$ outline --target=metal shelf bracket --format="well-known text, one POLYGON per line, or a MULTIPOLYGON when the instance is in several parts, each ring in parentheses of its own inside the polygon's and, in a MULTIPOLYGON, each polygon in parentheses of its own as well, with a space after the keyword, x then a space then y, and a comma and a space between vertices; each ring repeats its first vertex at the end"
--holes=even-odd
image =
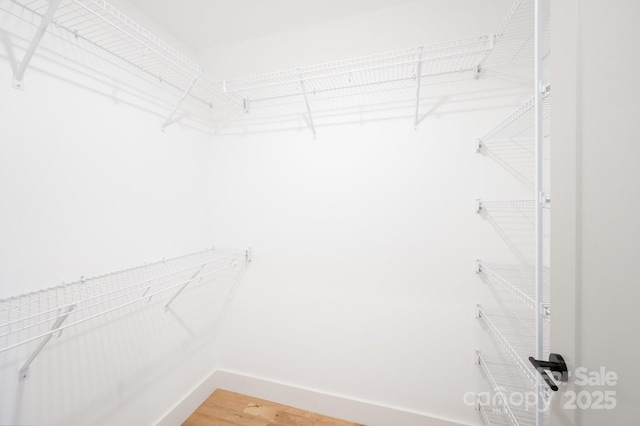
POLYGON ((174 108, 170 114, 166 119, 162 125, 161 129, 164 133, 164 131, 171 123, 172 118, 179 109, 185 100, 189 95, 194 87, 198 82, 202 74, 202 70, 195 76, 194 76, 189 85, 186 89, 175 108, 174 108))
POLYGON ((541 307, 543 318, 548 321, 552 320, 551 319, 551 308, 549 304, 542 304, 541 307))
POLYGON ((204 268, 205 268, 206 264, 203 264, 200 268, 200 269, 195 272, 178 290, 167 302, 164 307, 165 312, 169 309, 169 305, 173 302, 184 289, 200 275, 204 268))
POLYGON ((304 81, 301 77, 300 80, 300 85, 306 106, 307 109, 309 122, 308 123, 309 127, 315 139, 316 136, 316 131, 313 119, 313 117, 308 98, 308 96, 304 81))
POLYGON ((422 63, 424 46, 420 46, 419 51, 418 58, 416 62, 416 104, 415 109, 414 130, 418 129, 417 128, 419 123, 419 113, 420 95, 421 85, 422 63))
POLYGON ((27 360, 23 366, 19 369, 19 381, 23 381, 29 377, 29 370, 31 364, 54 335, 55 331, 59 331, 58 338, 63 330, 59 330, 63 323, 76 307, 77 303, 73 304, 69 305, 65 308, 61 308, 62 313, 55 321, 51 328, 52 333, 47 334, 27 360))
POLYGON ((62 0, 51 0, 47 9, 43 16, 36 32, 22 60, 18 66, 13 76, 12 83, 13 87, 20 90, 24 90, 24 74, 39 44, 54 16, 62 0))

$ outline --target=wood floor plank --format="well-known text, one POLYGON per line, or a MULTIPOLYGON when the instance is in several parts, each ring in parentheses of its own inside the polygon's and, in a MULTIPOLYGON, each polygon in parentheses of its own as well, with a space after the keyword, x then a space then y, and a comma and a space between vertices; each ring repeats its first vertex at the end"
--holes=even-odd
POLYGON ((183 426, 309 426, 364 426, 359 424, 314 413, 288 406, 221 389, 217 389, 185 422, 183 426))

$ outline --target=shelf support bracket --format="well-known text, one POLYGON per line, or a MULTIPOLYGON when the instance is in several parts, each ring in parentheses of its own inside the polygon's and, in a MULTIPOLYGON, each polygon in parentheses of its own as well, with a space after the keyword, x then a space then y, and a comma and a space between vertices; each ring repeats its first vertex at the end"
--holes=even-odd
POLYGON ((197 75, 193 78, 175 107, 170 114, 166 119, 162 125, 161 130, 164 131, 171 123, 172 118, 179 109, 191 92, 193 88, 198 82, 203 71, 199 71, 197 75))
POLYGON ((42 18, 35 35, 26 51, 22 60, 15 71, 13 76, 12 83, 13 87, 20 90, 24 90, 24 74, 39 44, 54 16, 62 0, 51 0, 47 9, 42 17, 42 18))
POLYGON ((165 312, 169 309, 169 305, 173 302, 190 283, 194 281, 197 277, 204 269, 206 265, 207 264, 203 264, 200 269, 195 272, 179 289, 167 302, 164 307, 165 312))
POLYGON ((19 381, 23 381, 29 377, 29 372, 30 366, 42 350, 62 325, 63 323, 76 307, 77 302, 66 307, 61 315, 55 321, 51 328, 51 332, 43 339, 24 364, 19 371, 19 381))
POLYGON ((423 47, 420 47, 419 50, 418 58, 416 62, 416 102, 415 109, 414 130, 418 129, 417 128, 419 123, 419 109, 420 99, 421 81, 422 67, 423 51, 423 47))
POLYGON ((313 117, 308 98, 308 96, 304 82, 304 81, 301 77, 300 81, 300 85, 304 98, 308 114, 309 122, 309 127, 315 139, 316 135, 316 131, 313 119, 313 117))

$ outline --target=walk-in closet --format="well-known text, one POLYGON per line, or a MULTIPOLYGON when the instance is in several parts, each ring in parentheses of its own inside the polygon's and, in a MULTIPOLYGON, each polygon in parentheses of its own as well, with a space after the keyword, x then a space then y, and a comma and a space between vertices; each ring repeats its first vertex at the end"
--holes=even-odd
POLYGON ((483 425, 544 426, 634 425, 640 416, 637 400, 640 348, 635 336, 636 260, 640 255, 640 146, 634 138, 640 88, 637 78, 640 6, 637 1, 553 0, 184 0, 0 0, 0 425, 311 425, 424 426, 483 425))

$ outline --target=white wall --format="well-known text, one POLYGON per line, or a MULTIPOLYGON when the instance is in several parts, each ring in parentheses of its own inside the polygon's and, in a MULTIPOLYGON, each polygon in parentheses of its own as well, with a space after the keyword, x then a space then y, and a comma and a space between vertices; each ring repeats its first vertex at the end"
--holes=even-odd
POLYGON ((513 1, 509 0, 495 0, 483 2, 476 2, 465 0, 453 0, 445 2, 434 0, 416 0, 411 2, 404 2, 394 7, 389 7, 288 32, 279 33, 253 40, 219 46, 197 52, 203 65, 214 73, 217 79, 231 79, 259 73, 270 72, 384 52, 497 32, 513 1))
MULTIPOLYGON (((500 166, 499 158, 483 158, 475 153, 474 141, 530 95, 528 90, 507 85, 498 86, 469 78, 450 95, 436 85, 423 88, 422 113, 426 116, 416 132, 412 129, 413 98, 384 103, 380 98, 362 96, 355 103, 373 102, 377 108, 354 107, 338 126, 332 112, 343 106, 312 103, 319 136, 314 140, 304 120, 304 105, 298 105, 298 123, 287 131, 271 132, 266 126, 257 131, 248 125, 231 136, 214 136, 213 184, 211 190, 215 197, 214 233, 225 245, 254 247, 251 275, 244 281, 220 335, 219 369, 326 394, 342 396, 424 415, 470 424, 479 422, 474 409, 463 404, 464 393, 477 390, 483 382, 472 358, 483 332, 474 317, 474 306, 486 291, 472 269, 478 253, 493 253, 496 261, 513 261, 516 256, 490 225, 473 212, 475 198, 530 197, 530 189, 500 166)), ((495 31, 512 2, 505 2, 500 10, 484 9, 474 2, 460 3, 457 14, 429 13, 431 2, 418 2, 202 53, 204 63, 240 74, 282 68, 495 31)), ((275 393, 263 395, 286 403, 288 397, 275 393)), ((263 118, 259 111, 253 111, 256 122, 263 118)), ((358 413, 351 413, 351 420, 359 421, 358 413)))
MULTIPOLYGON (((33 377, 9 392, 22 398, 5 413, 9 422, 77 423, 90 417, 92 424, 151 424, 216 368, 309 390, 469 424, 477 423, 477 413, 463 403, 463 395, 483 383, 472 357, 481 333, 472 308, 485 291, 472 270, 477 254, 493 247, 496 260, 509 261, 516 256, 472 210, 477 196, 497 197, 526 191, 497 162, 487 167, 474 151, 473 141, 506 115, 528 95, 519 87, 469 79, 457 94, 435 86, 423 91, 420 130, 413 131, 413 100, 378 100, 373 109, 356 106, 339 126, 331 119, 332 107, 325 104, 318 119, 318 139, 312 140, 301 112, 288 130, 211 137, 183 121, 163 134, 157 130, 174 96, 151 95, 116 71, 116 90, 109 74, 84 69, 82 58, 60 63, 56 51, 73 51, 68 45, 49 39, 34 61, 24 93, 1 87, 3 127, 1 192, 10 207, 2 210, 2 281, 8 295, 115 269, 216 244, 237 247, 254 246, 254 261, 215 347, 207 332, 184 338, 179 324, 161 318, 176 347, 153 339, 154 353, 145 353, 144 340, 136 339, 133 350, 118 344, 87 348, 86 359, 98 359, 77 371, 64 362, 77 347, 57 345, 52 363, 66 365, 63 370, 33 377), (501 183, 489 189, 478 173, 497 177, 501 183)), ((494 32, 512 3, 508 0, 487 4, 462 0, 455 5, 419 1, 297 31, 199 53, 216 75, 226 78, 494 32)), ((18 27, 5 32, 6 46, 24 46, 33 27, 18 27)), ((3 79, 9 83, 11 55, 5 49, 3 79)), ((155 313, 151 313, 131 326, 159 324, 155 313)), ((117 331, 108 332, 109 340, 117 338, 117 331)))
POLYGON ((616 408, 612 410, 589 408, 583 410, 563 409, 571 401, 566 393, 556 400, 554 424, 569 425, 635 424, 640 414, 637 400, 640 371, 638 364, 640 353, 635 325, 637 321, 636 301, 640 295, 637 284, 637 260, 640 253, 640 200, 638 188, 640 148, 635 138, 640 87, 635 70, 639 64, 637 54, 637 18, 640 14, 640 3, 631 0, 616 2, 614 7, 601 1, 558 1, 553 12, 554 61, 553 66, 554 101, 552 162, 552 185, 554 189, 552 233, 553 295, 552 349, 566 356, 571 372, 580 366, 599 373, 601 367, 618 375, 617 385, 578 387, 571 383, 568 392, 583 392, 582 401, 599 401, 598 392, 615 392, 616 408))
MULTIPOLYGON (((65 40, 48 33, 26 74, 24 92, 11 88, 12 67, 19 60, 36 27, 0 11, 0 299, 91 276, 208 248, 214 244, 210 215, 213 208, 210 188, 211 137, 184 119, 161 133, 160 125, 181 94, 162 91, 65 40)), ((64 332, 61 338, 51 342, 32 365, 30 379, 18 383, 17 369, 28 355, 25 348, 0 355, 0 424, 153 424, 212 369, 211 318, 196 292, 187 295, 174 316, 156 304, 146 305, 137 314, 100 320, 64 332)), ((4 1, 3 7, 18 8, 4 1)))

